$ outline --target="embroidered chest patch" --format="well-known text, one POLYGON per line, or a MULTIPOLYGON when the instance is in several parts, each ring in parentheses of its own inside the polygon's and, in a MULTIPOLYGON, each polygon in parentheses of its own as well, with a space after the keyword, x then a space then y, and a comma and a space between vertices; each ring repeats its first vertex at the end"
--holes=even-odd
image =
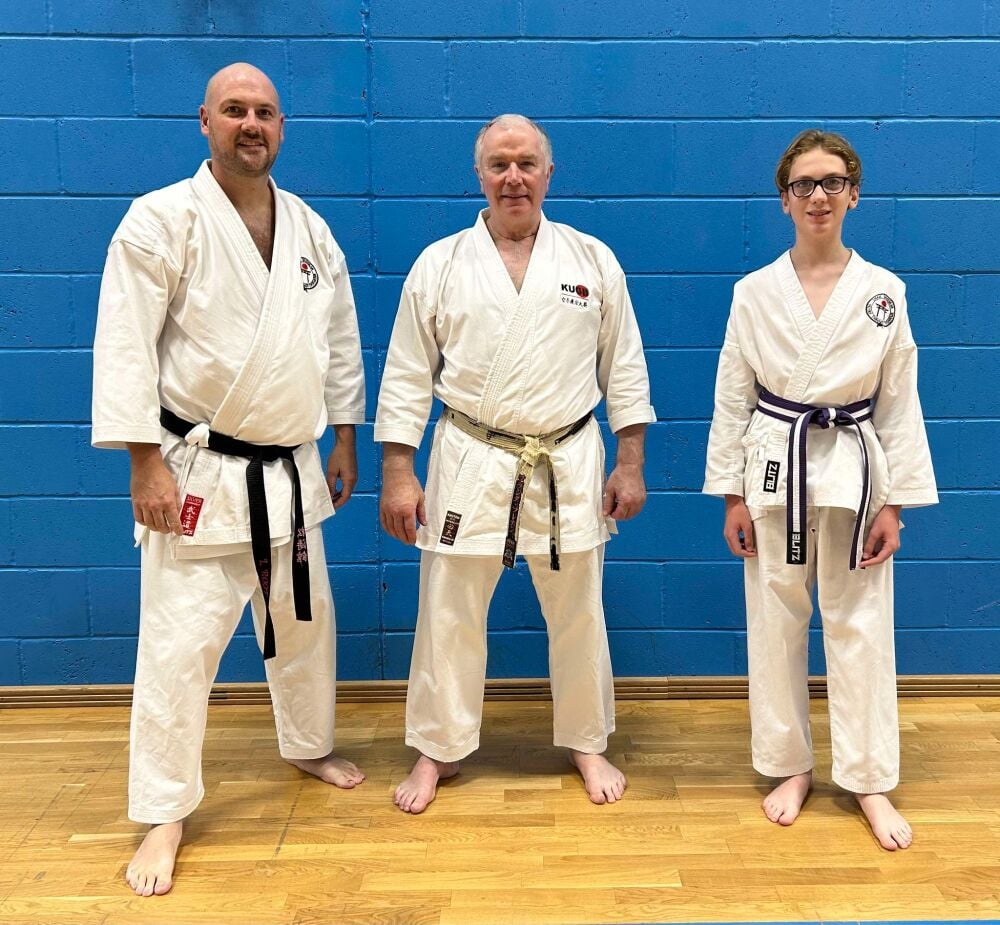
POLYGON ((870 298, 866 305, 866 312, 869 318, 879 327, 888 327, 894 320, 896 311, 894 301, 886 293, 879 293, 870 298))
POLYGON ((316 287, 319 277, 315 266, 307 257, 300 257, 300 269, 302 273, 303 281, 303 290, 308 291, 316 287))
POLYGON ((560 283, 560 300, 562 304, 579 309, 585 309, 589 308, 590 290, 585 284, 564 283, 560 283))

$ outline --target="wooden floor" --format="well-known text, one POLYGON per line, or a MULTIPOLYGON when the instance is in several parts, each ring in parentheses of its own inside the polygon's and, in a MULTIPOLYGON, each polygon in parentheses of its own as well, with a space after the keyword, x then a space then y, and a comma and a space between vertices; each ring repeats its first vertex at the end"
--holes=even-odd
POLYGON ((619 724, 610 752, 631 780, 625 801, 611 807, 591 806, 563 757, 549 745, 549 703, 487 703, 483 747, 422 817, 407 817, 392 806, 390 794, 412 759, 402 744, 401 704, 346 704, 339 709, 341 751, 365 767, 369 780, 355 792, 339 792, 278 761, 269 709, 261 706, 212 706, 205 752, 206 799, 189 823, 172 894, 146 899, 133 896, 121 881, 142 829, 125 818, 128 712, 120 707, 0 711, 3 786, 0 790, 0 923, 443 923, 577 923, 1000 918, 1000 698, 917 698, 901 700, 904 778, 897 799, 917 833, 911 850, 890 854, 877 848, 851 798, 831 787, 825 701, 813 701, 820 783, 797 824, 785 830, 767 822, 757 807, 765 789, 748 764, 748 712, 745 701, 619 702, 619 724))

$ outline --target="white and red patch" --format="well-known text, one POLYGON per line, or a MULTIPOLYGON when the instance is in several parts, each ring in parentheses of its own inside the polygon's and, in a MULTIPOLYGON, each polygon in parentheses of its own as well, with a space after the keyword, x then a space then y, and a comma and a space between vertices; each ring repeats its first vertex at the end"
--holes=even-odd
POLYGON ((879 327, 888 327, 894 320, 896 312, 895 304, 889 295, 882 292, 871 297, 866 304, 866 312, 869 318, 879 327))
POLYGON ((313 263, 307 257, 300 257, 300 268, 303 278, 303 290, 308 291, 316 287, 319 280, 318 273, 313 263))
POLYGON ((201 511, 204 502, 203 498, 188 494, 185 496, 180 515, 180 520, 184 536, 193 536, 195 532, 197 524, 201 511))
POLYGON ((589 289, 585 284, 560 283, 560 301, 564 305, 579 309, 585 309, 589 308, 589 300, 590 294, 589 289))

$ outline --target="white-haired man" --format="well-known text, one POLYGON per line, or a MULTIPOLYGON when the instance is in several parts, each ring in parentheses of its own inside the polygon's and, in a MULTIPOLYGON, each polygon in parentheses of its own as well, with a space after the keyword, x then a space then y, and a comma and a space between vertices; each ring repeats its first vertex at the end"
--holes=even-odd
POLYGON ((553 170, 551 144, 542 127, 520 115, 501 115, 482 128, 475 143, 475 168, 488 204, 472 228, 437 242, 421 253, 405 282, 381 386, 374 438, 383 443, 382 526, 391 536, 421 548, 420 601, 406 709, 406 742, 421 753, 408 778, 396 789, 395 802, 404 812, 419 813, 434 799, 438 782, 457 773, 459 760, 478 748, 486 663, 485 613, 503 567, 513 567, 517 551, 525 555, 548 628, 555 745, 567 748, 593 803, 614 802, 623 796, 626 779, 603 755, 614 727, 613 682, 601 596, 603 546, 618 521, 636 516, 646 500, 642 469, 645 426, 655 419, 640 338, 623 273, 612 252, 595 238, 544 218, 542 206, 553 170), (414 451, 421 441, 434 395, 446 405, 435 431, 425 496, 413 469, 414 451), (593 409, 605 397, 609 422, 618 439, 617 462, 605 486, 603 445, 593 409))

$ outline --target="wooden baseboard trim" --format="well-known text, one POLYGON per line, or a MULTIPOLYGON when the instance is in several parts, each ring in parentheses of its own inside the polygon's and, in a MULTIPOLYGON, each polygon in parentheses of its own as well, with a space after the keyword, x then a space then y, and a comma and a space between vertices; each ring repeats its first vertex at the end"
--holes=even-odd
MULTIPOLYGON (((747 699, 748 683, 746 677, 654 677, 650 678, 618 678, 615 683, 616 700, 747 699)), ((0 708, 40 708, 45 707, 78 708, 100 706, 127 706, 131 704, 132 685, 83 685, 79 686, 42 686, 0 687, 0 708)), ((1000 697, 1000 675, 899 676, 897 685, 899 697, 1000 697)), ((406 681, 357 681, 338 683, 338 701, 342 703, 399 703, 405 699, 406 681)), ((552 699, 548 679, 498 679, 487 681, 485 699, 495 701, 544 701, 552 699)), ((265 705, 271 703, 265 683, 216 684, 210 697, 212 704, 265 705)), ((826 679, 820 676, 809 678, 810 695, 815 698, 826 697, 826 679)))

